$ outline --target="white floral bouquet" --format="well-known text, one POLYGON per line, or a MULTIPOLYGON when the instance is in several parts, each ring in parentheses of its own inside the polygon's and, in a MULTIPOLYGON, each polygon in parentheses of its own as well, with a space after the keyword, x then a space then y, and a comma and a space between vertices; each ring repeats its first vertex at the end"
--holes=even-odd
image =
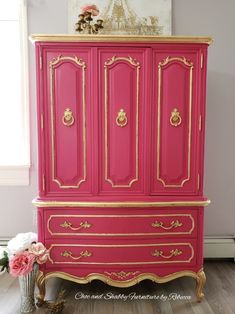
POLYGON ((12 276, 17 277, 22 275, 26 275, 32 271, 34 263, 42 264, 46 262, 48 258, 49 254, 48 250, 45 247, 41 242, 37 242, 37 234, 30 232, 28 233, 20 233, 15 237, 9 241, 7 247, 0 247, 0 265, 1 267, 0 272, 6 269, 12 276))

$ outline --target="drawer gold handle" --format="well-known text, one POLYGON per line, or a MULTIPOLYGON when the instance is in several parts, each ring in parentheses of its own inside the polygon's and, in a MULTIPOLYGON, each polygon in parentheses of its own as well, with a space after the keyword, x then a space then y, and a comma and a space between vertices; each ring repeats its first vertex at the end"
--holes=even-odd
POLYGON ((77 230, 83 229, 90 228, 92 225, 86 221, 85 222, 81 222, 79 227, 73 227, 72 223, 71 222, 63 221, 65 222, 59 225, 63 228, 70 229, 74 231, 79 231, 77 230))
POLYGON ((75 120, 73 114, 72 110, 68 108, 66 108, 64 112, 64 114, 62 120, 62 121, 64 125, 69 127, 73 125, 75 120))
POLYGON ((164 226, 164 223, 161 221, 156 221, 152 223, 152 227, 159 228, 161 228, 165 230, 171 230, 171 229, 180 227, 184 224, 178 220, 173 220, 170 224, 170 226, 164 226))
POLYGON ((119 111, 116 119, 116 123, 119 127, 123 127, 127 124, 128 120, 126 115, 126 111, 125 113, 124 109, 120 109, 120 111, 119 111))
POLYGON ((169 259, 173 257, 174 256, 178 256, 182 254, 182 251, 178 249, 172 250, 170 251, 170 255, 167 256, 163 254, 163 251, 159 250, 156 249, 152 254, 153 256, 157 257, 161 257, 165 259, 169 259))
POLYGON ((84 257, 84 258, 92 256, 92 253, 86 250, 79 253, 81 254, 78 256, 77 257, 72 255, 72 252, 65 250, 67 251, 62 252, 61 255, 62 256, 68 258, 72 258, 74 260, 78 260, 84 257))
POLYGON ((181 124, 182 120, 179 112, 177 108, 174 108, 172 112, 171 111, 170 123, 171 125, 176 127, 181 124))

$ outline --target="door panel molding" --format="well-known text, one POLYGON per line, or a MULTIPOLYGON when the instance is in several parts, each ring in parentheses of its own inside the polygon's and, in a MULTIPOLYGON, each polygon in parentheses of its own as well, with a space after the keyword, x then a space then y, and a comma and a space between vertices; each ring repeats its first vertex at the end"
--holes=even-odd
MULTIPOLYGON (((120 57, 114 56, 104 62, 104 75, 105 95, 104 93, 105 98, 104 102, 105 102, 105 156, 105 181, 109 182, 113 188, 121 188, 123 187, 130 188, 134 182, 138 181, 139 177, 139 171, 138 167, 139 161, 139 88, 140 88, 139 84, 140 80, 139 76, 140 72, 140 63, 135 59, 130 56, 126 57, 120 57), (110 161, 109 158, 109 152, 108 131, 108 109, 109 103, 108 98, 108 86, 109 68, 121 61, 128 64, 135 67, 136 73, 136 112, 135 119, 136 123, 135 130, 135 142, 136 140, 135 147, 135 174, 133 178, 126 178, 130 181, 126 184, 122 184, 113 181, 115 180, 111 178, 109 172, 110 161)), ((116 120, 117 125, 118 125, 117 121, 118 117, 116 120)), ((123 109, 120 110, 124 111, 123 109)))
MULTIPOLYGON (((192 100, 193 78, 193 72, 194 64, 183 56, 184 57, 172 57, 168 56, 158 63, 158 86, 157 109, 157 149, 156 156, 157 160, 156 179, 161 183, 164 188, 182 188, 186 182, 191 179, 191 148, 192 126, 192 100), (176 63, 181 65, 183 67, 188 69, 189 73, 189 94, 188 105, 189 109, 188 116, 188 135, 187 146, 188 144, 187 151, 187 165, 186 178, 181 176, 180 180, 177 184, 173 184, 168 181, 161 174, 161 124, 162 90, 163 75, 164 69, 169 69, 171 65, 177 64, 176 63)), ((172 103, 172 107, 173 111, 172 114, 178 115, 179 123, 173 124, 171 119, 174 119, 174 115, 169 117, 170 121, 169 122, 174 126, 172 127, 177 127, 181 122, 180 112, 177 111, 177 107, 173 109, 174 105, 172 103)))
MULTIPOLYGON (((51 163, 52 181, 54 182, 62 189, 79 188, 82 183, 86 181, 86 167, 87 169, 86 160, 86 125, 85 90, 85 82, 86 80, 85 75, 86 63, 81 59, 76 56, 72 57, 73 56, 65 56, 59 55, 58 57, 54 58, 49 62, 50 76, 50 90, 51 112, 51 150, 52 154, 51 155, 51 163), (57 68, 67 62, 71 63, 77 67, 77 66, 81 69, 82 73, 82 122, 82 142, 83 150, 82 154, 83 158, 83 167, 81 167, 83 175, 79 174, 76 184, 63 184, 63 180, 59 176, 57 173, 56 164, 56 152, 55 143, 56 139, 55 112, 55 72, 57 68)), ((66 125, 64 119, 66 118, 62 117, 62 123, 66 125)), ((72 126, 69 124, 66 126, 72 126)), ((68 109, 64 108, 68 111, 68 109)))

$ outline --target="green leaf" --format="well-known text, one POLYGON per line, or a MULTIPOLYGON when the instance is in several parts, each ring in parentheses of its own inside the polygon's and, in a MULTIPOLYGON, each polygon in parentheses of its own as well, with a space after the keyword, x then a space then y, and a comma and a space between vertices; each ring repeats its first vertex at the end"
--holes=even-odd
POLYGON ((7 270, 9 266, 9 260, 8 255, 6 251, 3 252, 4 257, 1 259, 0 260, 0 266, 2 266, 1 272, 2 271, 6 268, 7 270))

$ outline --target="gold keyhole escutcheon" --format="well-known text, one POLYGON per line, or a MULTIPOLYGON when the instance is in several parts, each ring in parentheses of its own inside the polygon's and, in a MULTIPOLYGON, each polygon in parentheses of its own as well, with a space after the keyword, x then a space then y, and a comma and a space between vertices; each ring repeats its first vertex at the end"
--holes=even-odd
POLYGON ((64 112, 64 114, 62 120, 62 121, 64 125, 69 127, 73 125, 75 120, 73 114, 72 110, 68 108, 66 108, 64 112))
POLYGON ((126 126, 126 125, 128 122, 127 116, 126 115, 126 111, 125 113, 124 109, 120 109, 120 111, 119 111, 117 116, 116 121, 117 126, 122 127, 126 126))
POLYGON ((174 108, 172 112, 171 111, 170 124, 175 127, 179 126, 182 122, 182 117, 181 119, 180 113, 177 108, 174 108))

